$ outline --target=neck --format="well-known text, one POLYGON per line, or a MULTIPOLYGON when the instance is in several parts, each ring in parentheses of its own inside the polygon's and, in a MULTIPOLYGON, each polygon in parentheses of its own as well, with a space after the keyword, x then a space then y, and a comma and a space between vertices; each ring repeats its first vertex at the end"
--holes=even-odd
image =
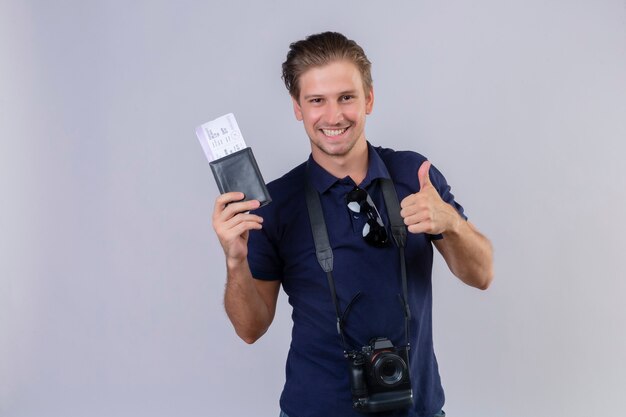
POLYGON ((357 143, 346 155, 329 155, 313 148, 312 156, 314 160, 323 168, 328 172, 337 178, 344 178, 348 176, 358 185, 363 181, 367 173, 368 165, 368 147, 366 141, 364 140, 357 143))

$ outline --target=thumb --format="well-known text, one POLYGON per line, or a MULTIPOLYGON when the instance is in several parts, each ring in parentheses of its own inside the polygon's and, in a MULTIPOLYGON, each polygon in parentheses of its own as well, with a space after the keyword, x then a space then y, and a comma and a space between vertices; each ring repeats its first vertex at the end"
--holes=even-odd
POLYGON ((431 165, 430 161, 427 160, 423 162, 418 171, 418 177, 420 186, 420 190, 424 189, 427 186, 431 185, 430 177, 429 176, 429 172, 431 165))

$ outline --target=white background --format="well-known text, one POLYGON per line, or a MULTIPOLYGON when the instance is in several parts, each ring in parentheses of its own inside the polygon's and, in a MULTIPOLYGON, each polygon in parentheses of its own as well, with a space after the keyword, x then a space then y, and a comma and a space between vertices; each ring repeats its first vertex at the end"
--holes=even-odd
POLYGON ((624 265, 626 246, 626 175, 622 164, 626 135, 626 4, 623 0, 319 1, 34 1, 0 0, 0 415, 4 417, 91 416, 276 416, 290 334, 290 309, 282 293, 274 326, 256 345, 248 346, 236 337, 224 313, 222 299, 225 276, 221 249, 209 223, 217 188, 194 132, 196 125, 234 111, 246 141, 253 149, 267 182, 308 158, 309 144, 302 126, 294 119, 289 97, 280 79, 280 66, 291 42, 324 30, 342 31, 362 45, 373 63, 376 103, 366 133, 373 144, 425 153, 444 173, 470 217, 495 245, 496 280, 486 293, 462 285, 437 261, 434 280, 435 343, 451 416, 497 417, 622 415, 626 406, 626 283, 624 265))

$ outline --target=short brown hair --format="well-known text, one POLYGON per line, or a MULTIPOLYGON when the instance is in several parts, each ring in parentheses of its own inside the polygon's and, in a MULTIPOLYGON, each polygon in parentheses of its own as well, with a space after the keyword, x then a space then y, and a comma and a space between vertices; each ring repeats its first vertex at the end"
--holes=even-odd
POLYGON ((338 60, 347 60, 356 65, 361 74, 364 90, 367 95, 372 87, 371 64, 361 47, 354 41, 337 32, 325 32, 308 36, 306 39, 292 43, 285 61, 282 65, 282 78, 291 96, 298 101, 300 93, 299 77, 310 68, 324 66, 338 60))

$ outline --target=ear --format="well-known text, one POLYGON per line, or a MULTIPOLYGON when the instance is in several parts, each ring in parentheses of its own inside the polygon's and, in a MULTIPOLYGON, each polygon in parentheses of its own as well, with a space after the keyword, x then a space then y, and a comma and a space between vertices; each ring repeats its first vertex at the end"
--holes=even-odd
POLYGON ((292 96, 291 98, 292 98, 293 107, 295 116, 298 121, 302 121, 303 120, 302 111, 300 105, 296 99, 292 96))
POLYGON ((372 112, 373 108, 374 100, 374 90, 372 85, 369 92, 366 97, 366 114, 368 114, 368 115, 372 112))

